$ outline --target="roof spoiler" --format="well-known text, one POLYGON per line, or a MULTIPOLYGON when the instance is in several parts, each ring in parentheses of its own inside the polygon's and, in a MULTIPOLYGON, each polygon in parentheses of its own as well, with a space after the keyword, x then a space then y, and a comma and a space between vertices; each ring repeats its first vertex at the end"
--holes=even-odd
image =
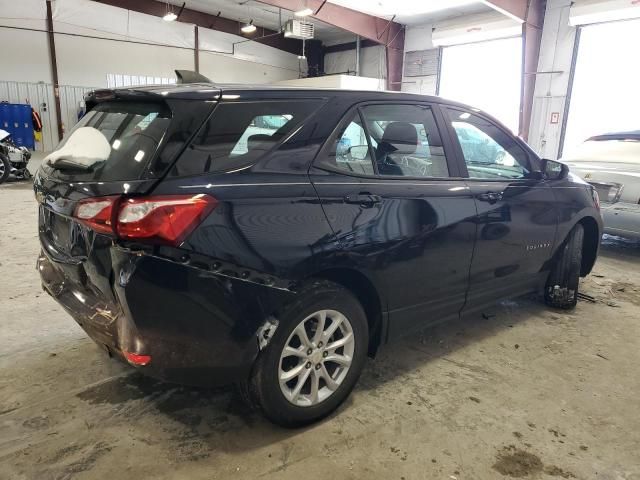
POLYGON ((213 83, 210 79, 204 76, 197 72, 188 70, 175 70, 176 75, 178 84, 197 83, 213 83))
POLYGON ((585 141, 603 141, 610 140, 633 141, 640 141, 640 129, 635 131, 621 132, 608 133, 600 135, 592 136, 585 141))

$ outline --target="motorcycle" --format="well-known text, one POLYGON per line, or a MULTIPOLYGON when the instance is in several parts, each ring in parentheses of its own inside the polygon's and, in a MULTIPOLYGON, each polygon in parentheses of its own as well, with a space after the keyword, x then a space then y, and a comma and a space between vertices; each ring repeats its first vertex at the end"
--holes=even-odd
POLYGON ((27 168, 27 165, 31 157, 31 153, 27 148, 16 146, 11 139, 11 134, 4 130, 0 129, 0 184, 4 183, 12 174, 15 178, 22 179, 27 179, 31 178, 31 174, 27 168))

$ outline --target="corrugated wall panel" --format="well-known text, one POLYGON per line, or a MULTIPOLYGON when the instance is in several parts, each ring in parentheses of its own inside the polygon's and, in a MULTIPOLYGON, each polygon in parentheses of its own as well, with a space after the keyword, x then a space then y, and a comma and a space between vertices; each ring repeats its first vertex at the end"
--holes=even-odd
POLYGON ((62 86, 60 86, 60 97, 63 126, 65 134, 71 130, 78 120, 78 115, 81 105, 81 103, 86 93, 96 88, 96 87, 63 86, 62 86))
MULTIPOLYGON (((36 143, 36 149, 45 152, 52 151, 58 143, 55 109, 55 102, 52 84, 5 81, 0 81, 0 102, 5 101, 11 103, 30 103, 34 109, 39 112, 43 123, 42 141, 36 143)), ((78 120, 78 110, 85 93, 97 87, 60 86, 60 96, 63 126, 65 132, 70 131, 78 120)))

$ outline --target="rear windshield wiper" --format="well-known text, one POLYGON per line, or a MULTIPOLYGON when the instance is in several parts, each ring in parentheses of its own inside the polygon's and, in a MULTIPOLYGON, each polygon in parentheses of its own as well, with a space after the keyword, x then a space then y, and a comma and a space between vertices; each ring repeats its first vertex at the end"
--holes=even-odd
POLYGON ((96 162, 90 165, 83 164, 71 161, 71 160, 63 158, 58 158, 54 162, 48 161, 47 165, 52 168, 58 170, 82 172, 92 172, 97 164, 102 162, 96 162))

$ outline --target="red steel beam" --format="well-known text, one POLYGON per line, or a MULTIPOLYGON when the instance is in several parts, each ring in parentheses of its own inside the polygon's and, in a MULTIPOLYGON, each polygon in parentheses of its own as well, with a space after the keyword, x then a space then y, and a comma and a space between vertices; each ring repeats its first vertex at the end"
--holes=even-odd
MULTIPOLYGON (((255 38, 255 41, 284 51, 298 55, 302 53, 302 42, 295 39, 285 38, 281 35, 276 35, 276 31, 258 26, 257 31, 251 34, 242 33, 241 28, 244 23, 194 10, 184 7, 177 21, 192 24, 197 26, 240 36, 249 39, 255 38), (268 35, 272 35, 265 38, 260 38, 268 35)), ((167 7, 165 2, 156 0, 92 0, 99 3, 160 17, 164 16, 167 7)), ((173 11, 177 13, 181 7, 173 5, 173 11)))
POLYGON ((484 4, 520 22, 526 22, 528 6, 531 0, 482 0, 484 4))
POLYGON ((259 2, 291 11, 296 11, 304 7, 308 7, 314 11, 311 17, 342 29, 385 46, 386 50, 387 72, 387 88, 391 90, 400 90, 402 78, 402 69, 404 50, 404 25, 385 19, 337 5, 324 0, 308 0, 304 2, 300 0, 258 0, 259 2))

